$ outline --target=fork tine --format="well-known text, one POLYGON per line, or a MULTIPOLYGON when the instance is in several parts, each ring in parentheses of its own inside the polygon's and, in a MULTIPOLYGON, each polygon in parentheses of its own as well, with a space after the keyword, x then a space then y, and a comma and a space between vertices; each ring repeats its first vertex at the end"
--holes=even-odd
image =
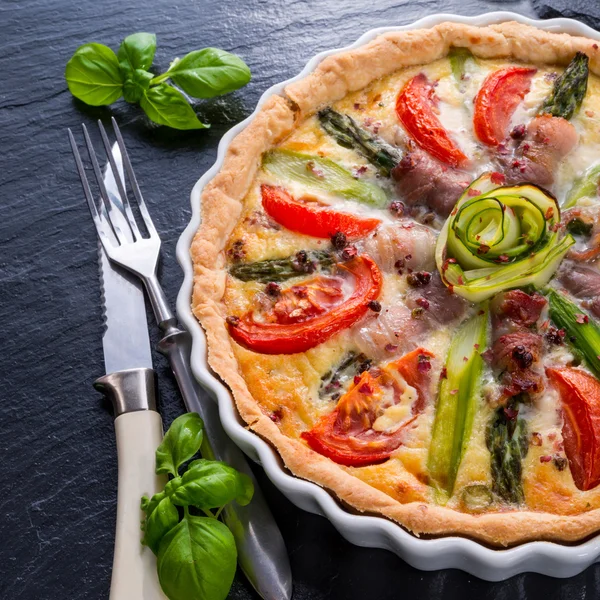
POLYGON ((101 242, 106 250, 110 243, 108 234, 100 218, 87 177, 75 139, 70 128, 68 130, 70 143, 83 189, 92 218, 101 242))
POLYGON ((114 117, 111 117, 112 124, 116 135, 117 142, 119 146, 126 172, 129 178, 129 183, 137 202, 146 227, 150 236, 158 237, 158 234, 145 204, 126 149, 120 130, 114 117))
POLYGON ((98 124, 100 131, 103 143, 110 165, 123 205, 128 222, 134 236, 134 240, 143 239, 130 206, 124 182, 121 177, 114 158, 109 140, 101 120, 98 120, 98 124))
POLYGON ((113 218, 114 213, 117 209, 112 202, 109 197, 104 183, 100 167, 96 156, 95 151, 87 130, 86 125, 82 123, 82 127, 87 148, 100 191, 102 199, 107 210, 108 219, 120 245, 127 243, 127 239, 113 218))

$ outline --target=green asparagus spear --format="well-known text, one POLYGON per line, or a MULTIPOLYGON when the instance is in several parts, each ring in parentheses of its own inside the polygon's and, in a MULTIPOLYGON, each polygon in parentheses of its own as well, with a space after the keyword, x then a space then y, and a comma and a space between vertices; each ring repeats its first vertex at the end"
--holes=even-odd
POLYGON ((386 194, 383 189, 371 183, 357 179, 348 171, 330 159, 283 149, 277 149, 266 153, 263 158, 263 168, 280 179, 298 182, 310 189, 326 192, 377 207, 384 207, 388 201, 386 194))
POLYGON ((321 384, 319 390, 319 397, 323 399, 329 399, 336 400, 344 391, 346 385, 354 376, 359 374, 370 367, 371 361, 362 353, 349 352, 335 368, 325 373, 321 379, 321 384))
MULTIPOLYGON (((524 499, 522 484, 522 461, 528 450, 527 426, 524 419, 518 417, 518 413, 512 418, 507 418, 507 409, 499 408, 490 422, 486 434, 486 442, 491 458, 492 491, 501 500, 510 504, 521 504, 524 499)), ((510 407, 514 411, 516 407, 514 405, 510 407)))
POLYGON ((325 131, 335 139, 338 144, 346 148, 352 149, 362 155, 377 168, 382 175, 388 177, 391 171, 400 161, 402 157, 400 151, 372 135, 367 131, 359 126, 350 116, 340 113, 330 108, 327 108, 319 112, 318 117, 321 125, 325 131))
POLYGON ((336 262, 333 254, 323 251, 300 251, 294 256, 278 259, 272 259, 249 263, 234 264, 228 269, 231 275, 242 281, 255 281, 264 283, 273 282, 280 282, 307 273, 311 273, 317 270, 327 270, 336 262))
POLYGON ((578 51, 561 76, 557 78, 552 91, 543 103, 538 114, 549 114, 556 117, 562 117, 569 120, 575 113, 579 109, 587 91, 587 86, 589 70, 588 65, 589 60, 587 54, 578 51))
POLYGON ((582 177, 578 179, 568 193, 562 208, 570 208, 576 205, 579 200, 584 197, 590 197, 595 198, 598 194, 598 188, 600 181, 600 163, 589 168, 582 177))
POLYGON ((474 58, 470 50, 466 48, 456 47, 452 47, 448 55, 453 75, 458 85, 460 85, 463 81, 465 73, 465 66, 467 61, 474 58))
POLYGON ((588 366, 600 378, 600 324, 569 299, 562 293, 550 288, 547 292, 550 311, 550 317, 556 326, 565 330, 565 341, 582 354, 588 366))
POLYGON ((441 382, 428 460, 429 473, 432 484, 440 494, 439 498, 443 502, 452 494, 459 466, 470 437, 473 422, 480 396, 481 376, 483 365, 481 354, 486 349, 488 321, 488 309, 486 304, 484 309, 461 326, 455 335, 449 350, 446 366, 446 376, 441 382))

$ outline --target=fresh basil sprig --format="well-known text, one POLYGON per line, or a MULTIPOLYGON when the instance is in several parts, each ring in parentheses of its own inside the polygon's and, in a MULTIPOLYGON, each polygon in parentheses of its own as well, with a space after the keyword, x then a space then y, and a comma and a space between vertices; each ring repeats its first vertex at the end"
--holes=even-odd
POLYGON ((84 102, 93 106, 108 105, 119 99, 123 93, 123 78, 116 55, 111 49, 101 44, 89 43, 80 47, 67 64, 65 75, 71 93, 84 102))
POLYGON ((203 421, 197 413, 188 413, 174 420, 156 451, 156 470, 157 474, 167 473, 176 478, 179 474, 179 467, 197 453, 203 440, 203 421))
POLYGON ((150 71, 156 51, 156 35, 140 32, 126 37, 121 44, 117 54, 105 45, 94 43, 85 44, 78 48, 66 66, 65 76, 69 89, 73 95, 89 105, 98 106, 109 105, 123 97, 126 102, 139 104, 149 118, 155 123, 182 130, 198 129, 210 127, 199 120, 185 94, 195 98, 210 98, 231 92, 247 84, 251 77, 250 69, 239 56, 214 48, 207 48, 191 52, 182 58, 175 58, 166 72, 156 75, 150 71), (176 87, 167 82, 175 83, 176 87))
POLYGON ((188 413, 177 418, 172 424, 156 452, 156 473, 168 473, 171 477, 164 490, 149 498, 144 496, 141 501, 141 507, 146 516, 142 526, 144 537, 142 542, 156 554, 159 581, 164 592, 170 600, 224 600, 228 595, 236 569, 237 551, 232 533, 218 518, 224 506, 233 500, 244 506, 249 503, 253 495, 253 484, 248 476, 221 462, 203 459, 192 460, 185 468, 185 463, 198 454, 203 440, 203 422, 197 413, 188 413))
POLYGON ((169 78, 189 95, 196 98, 210 98, 236 90, 250 80, 250 72, 247 66, 238 56, 216 48, 207 48, 191 52, 181 59, 177 58, 172 62, 167 72, 154 78, 153 83, 159 83, 169 78))
POLYGON ((236 551, 234 538, 226 525, 214 518, 193 516, 188 514, 178 525, 166 534, 161 543, 158 555, 158 576, 163 591, 170 600, 224 600, 228 595, 236 569, 236 551))

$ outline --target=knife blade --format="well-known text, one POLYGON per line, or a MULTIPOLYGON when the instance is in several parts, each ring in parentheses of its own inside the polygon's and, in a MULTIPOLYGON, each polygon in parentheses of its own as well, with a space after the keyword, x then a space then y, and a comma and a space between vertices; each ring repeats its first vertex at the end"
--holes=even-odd
MULTIPOLYGON (((141 367, 152 368, 152 361, 143 287, 139 279, 124 269, 110 262, 100 242, 98 242, 98 250, 105 328, 103 338, 103 345, 106 373, 132 368, 141 367)), ((111 200, 118 209, 111 216, 113 221, 129 241, 133 241, 131 232, 125 216, 123 204, 110 165, 106 165, 104 176, 105 187, 111 200)), ((108 225, 110 241, 116 245, 116 239, 109 224, 106 206, 102 203, 100 213, 101 220, 108 225)), ((123 165, 118 144, 114 143, 112 151, 119 172, 119 176, 123 177, 123 165)))
MULTIPOLYGON (((95 387, 106 394, 113 403, 115 411, 115 428, 118 457, 118 484, 115 544, 110 594, 110 600, 166 600, 158 580, 155 557, 148 547, 141 546, 140 523, 143 517, 139 502, 143 494, 150 496, 162 490, 167 477, 155 475, 154 453, 162 439, 162 420, 157 412, 154 385, 155 375, 152 369, 152 359, 143 288, 137 278, 110 262, 102 246, 98 242, 98 254, 104 324, 103 347, 106 375, 95 382, 95 387)), ((132 242, 131 233, 123 212, 123 204, 111 169, 108 164, 104 173, 104 183, 114 206, 111 210, 111 220, 132 242)), ((100 218, 109 230, 110 243, 117 243, 108 220, 107 207, 101 202, 99 208, 100 218)), ((119 170, 123 168, 118 146, 113 148, 119 170)))

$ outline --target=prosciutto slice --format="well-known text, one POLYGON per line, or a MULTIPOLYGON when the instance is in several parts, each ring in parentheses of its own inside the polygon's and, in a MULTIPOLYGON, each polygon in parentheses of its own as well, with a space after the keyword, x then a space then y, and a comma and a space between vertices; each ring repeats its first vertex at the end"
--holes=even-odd
POLYGON ((442 282, 436 270, 432 273, 424 273, 431 277, 427 283, 409 289, 406 296, 406 305, 401 302, 384 304, 382 310, 377 315, 367 314, 355 327, 355 339, 360 351, 370 358, 380 360, 412 350, 417 347, 420 337, 427 332, 461 318, 465 313, 469 302, 450 292, 442 282))
POLYGON ((559 273, 559 281, 574 297, 585 300, 587 306, 596 316, 600 317, 600 272, 597 268, 580 264, 570 261, 565 261, 563 264, 559 273))
POLYGON ((513 155, 501 147, 498 159, 506 178, 506 183, 513 184, 530 182, 543 187, 551 187, 554 182, 555 173, 559 164, 575 146, 578 140, 578 135, 573 125, 565 119, 548 115, 541 115, 533 119, 526 128, 524 138, 518 144, 513 155))
POLYGON ((432 273, 430 282, 426 285, 422 287, 412 288, 407 294, 407 305, 412 308, 419 308, 423 309, 422 315, 426 320, 430 321, 430 325, 434 327, 447 324, 455 320, 464 315, 468 306, 468 302, 463 298, 451 292, 449 288, 444 285, 437 270, 432 273))
POLYGON ((395 272, 407 269, 418 270, 432 270, 435 266, 434 254, 436 238, 433 232, 428 228, 410 221, 400 221, 379 226, 376 231, 363 240, 356 244, 360 252, 369 255, 377 264, 380 269, 386 272, 395 272))
POLYGON ((443 164, 416 146, 412 146, 405 154, 400 162, 392 171, 392 176, 396 183, 397 190, 406 204, 410 206, 424 205, 443 217, 447 217, 463 192, 470 182, 469 174, 443 164))
POLYGON ((532 329, 547 301, 536 293, 531 295, 519 290, 514 290, 505 293, 495 299, 491 306, 493 318, 493 343, 491 357, 492 366, 498 374, 503 387, 499 403, 505 403, 512 397, 522 394, 537 394, 543 391, 544 387, 543 369, 540 360, 543 348, 543 337, 532 329))
POLYGON ((360 351, 368 357, 377 361, 391 358, 395 355, 404 353, 417 347, 417 339, 426 329, 425 321, 413 318, 412 311, 406 305, 400 303, 386 306, 377 314, 369 313, 355 326, 353 337, 360 351))

